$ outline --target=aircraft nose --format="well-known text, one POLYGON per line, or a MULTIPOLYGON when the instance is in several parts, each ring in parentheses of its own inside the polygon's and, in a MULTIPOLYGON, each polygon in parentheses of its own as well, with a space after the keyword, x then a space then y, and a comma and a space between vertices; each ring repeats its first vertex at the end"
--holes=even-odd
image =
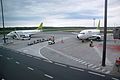
POLYGON ((83 35, 79 34, 78 33, 78 37, 81 37, 83 35))
POLYGON ((79 39, 83 38, 83 35, 82 34, 78 34, 79 39))
POLYGON ((9 34, 8 32, 7 36, 11 36, 10 32, 9 34))
POLYGON ((10 34, 7 34, 8 37, 10 34))

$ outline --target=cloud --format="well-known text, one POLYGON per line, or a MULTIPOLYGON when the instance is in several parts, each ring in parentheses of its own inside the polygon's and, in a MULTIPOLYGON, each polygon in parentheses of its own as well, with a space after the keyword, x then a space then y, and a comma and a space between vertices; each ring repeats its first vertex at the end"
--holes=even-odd
MULTIPOLYGON (((10 26, 20 26, 18 25, 25 26, 35 26, 41 22, 44 22, 44 25, 47 26, 83 26, 93 26, 93 18, 96 18, 96 22, 98 22, 99 18, 101 20, 101 24, 103 27, 104 11, 104 4, 103 0, 64 0, 66 1, 62 0, 4 0, 3 2, 4 6, 5 24, 5 25, 10 26)), ((115 24, 119 25, 120 18, 119 13, 120 15, 120 0, 112 0, 108 2, 108 26, 112 26, 115 24)), ((1 20, 0 18, 0 22, 1 24, 1 20)), ((1 12, 0 14, 1 15, 1 12)), ((1 16, 0 17, 1 19, 1 16)))

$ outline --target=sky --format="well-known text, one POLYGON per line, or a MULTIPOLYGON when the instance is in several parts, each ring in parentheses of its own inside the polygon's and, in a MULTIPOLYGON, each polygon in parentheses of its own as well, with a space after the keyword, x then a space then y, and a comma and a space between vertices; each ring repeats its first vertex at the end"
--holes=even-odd
MULTIPOLYGON (((42 21, 44 25, 44 26, 61 27, 76 27, 74 26, 90 27, 97 26, 99 20, 101 21, 101 25, 103 28, 104 22, 104 4, 105 0, 3 0, 4 15, 5 21, 5 27, 28 27, 38 26, 42 21)), ((120 26, 120 0, 108 0, 108 27, 120 26)), ((2 23, 1 12, 0 10, 0 27, 2 27, 2 23)), ((1 6, 0 9, 1 11, 1 6)))

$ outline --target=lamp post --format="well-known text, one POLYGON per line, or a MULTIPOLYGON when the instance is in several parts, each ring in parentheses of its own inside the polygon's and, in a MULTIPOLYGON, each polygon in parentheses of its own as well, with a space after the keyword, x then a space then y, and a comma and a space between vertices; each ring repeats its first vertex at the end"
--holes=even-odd
POLYGON ((95 20, 97 19, 93 18, 93 27, 95 27, 95 20))
POLYGON ((4 38, 2 39, 4 39, 4 43, 6 43, 5 35, 5 31, 4 22, 4 18, 3 5, 2 0, 1 1, 1 8, 2 16, 2 20, 3 30, 3 34, 4 38))
POLYGON ((104 20, 104 34, 103 47, 103 52, 102 61, 102 65, 103 67, 107 65, 105 64, 106 58, 106 41, 107 35, 106 37, 107 31, 107 0, 105 0, 105 7, 104 20))

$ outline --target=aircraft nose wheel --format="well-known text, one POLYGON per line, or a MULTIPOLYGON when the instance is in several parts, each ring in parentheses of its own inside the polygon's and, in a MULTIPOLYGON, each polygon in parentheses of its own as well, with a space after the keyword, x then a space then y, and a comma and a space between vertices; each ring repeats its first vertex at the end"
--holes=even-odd
POLYGON ((82 40, 82 44, 84 41, 85 40, 82 40))
POLYGON ((77 38, 79 39, 78 35, 77 38))

